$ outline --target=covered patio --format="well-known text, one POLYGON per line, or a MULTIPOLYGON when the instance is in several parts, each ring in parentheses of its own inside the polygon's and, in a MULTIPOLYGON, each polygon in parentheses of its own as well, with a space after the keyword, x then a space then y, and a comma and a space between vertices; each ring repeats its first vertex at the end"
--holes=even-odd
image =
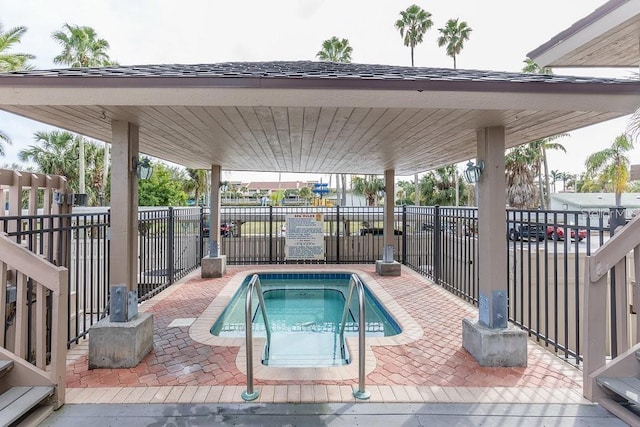
MULTIPOLYGON (((137 237, 137 179, 135 173, 139 152, 189 167, 212 170, 211 229, 218 230, 221 170, 371 174, 385 174, 385 207, 394 206, 394 176, 415 174, 437 167, 475 158, 485 163, 478 185, 478 224, 480 236, 503 236, 505 208, 504 149, 629 114, 639 107, 640 83, 636 81, 483 71, 418 68, 299 61, 287 62, 136 66, 15 72, 0 76, 0 109, 112 143, 111 245, 110 282, 131 292, 136 287, 137 237)), ((525 336, 508 325, 506 314, 506 240, 478 238, 478 253, 494 255, 482 259, 479 268, 479 313, 463 321, 465 346, 483 366, 521 366, 526 364, 525 336), (516 340, 495 355, 496 343, 508 336, 516 340)), ((146 331, 144 351, 127 355, 127 362, 140 362, 151 346, 152 316, 127 311, 126 298, 119 297, 118 322, 146 331)), ((203 261, 203 276, 218 277, 225 275, 226 263, 213 232, 208 256, 203 261)), ((384 209, 384 244, 394 246, 393 209, 384 209)))
MULTIPOLYGON (((493 404, 520 403, 590 405, 582 396, 582 378, 580 370, 563 361, 532 339, 528 344, 528 362, 526 367, 499 368, 481 367, 462 347, 462 334, 459 326, 463 318, 473 316, 475 308, 412 270, 403 266, 402 277, 379 277, 372 266, 356 265, 295 267, 295 271, 354 271, 373 287, 384 306, 400 305, 401 313, 396 312, 399 322, 408 329, 409 337, 401 336, 393 344, 377 345, 374 338, 367 341, 373 356, 367 367, 367 388, 371 393, 370 402, 387 403, 482 403, 493 404)), ((88 351, 86 342, 70 350, 67 360, 67 404, 130 403, 242 403, 241 393, 247 388, 243 346, 229 346, 220 341, 212 345, 203 343, 201 321, 210 327, 214 320, 207 313, 207 307, 220 296, 237 275, 244 276, 253 272, 280 271, 276 266, 258 268, 232 266, 225 277, 204 279, 196 272, 142 305, 141 310, 154 314, 154 349, 137 367, 128 369, 88 369, 88 351)), ((315 368, 311 379, 306 375, 310 369, 296 368, 276 379, 256 371, 256 386, 260 392, 259 403, 303 403, 326 402, 356 403, 353 392, 357 385, 357 362, 338 377, 333 376, 329 371, 343 368, 315 368)))

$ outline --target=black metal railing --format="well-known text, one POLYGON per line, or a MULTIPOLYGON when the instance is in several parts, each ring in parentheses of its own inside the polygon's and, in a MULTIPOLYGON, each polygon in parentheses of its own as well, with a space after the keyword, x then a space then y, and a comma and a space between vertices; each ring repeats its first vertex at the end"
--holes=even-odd
MULTIPOLYGON (((6 216, 0 217, 0 229, 17 242, 51 262, 69 268, 68 283, 68 318, 67 333, 69 345, 86 336, 91 326, 105 316, 109 298, 109 256, 110 252, 109 229, 110 212, 104 208, 76 208, 73 214, 6 216)), ((141 209, 139 213, 138 230, 139 234, 138 293, 139 300, 143 301, 156 294, 198 267, 202 256, 201 247, 202 208, 160 208, 148 210, 141 209)), ((35 296, 28 281, 28 308, 27 321, 32 322, 32 308, 35 296)), ((7 331, 15 319, 7 318, 3 324, 7 331)), ((28 336, 27 354, 31 354, 32 337, 28 336)), ((47 329, 51 330, 50 309, 47 315, 47 329)), ((51 334, 47 333, 47 342, 49 347, 51 334)))
MULTIPOLYGON (((68 267, 68 321, 67 328, 68 344, 86 335, 90 326, 97 322, 108 299, 109 267, 109 244, 108 239, 109 213, 104 211, 53 215, 0 216, 0 229, 17 242, 56 265, 68 267)), ((28 281, 27 310, 27 318, 30 323, 35 315, 32 311, 35 296, 31 291, 31 285, 28 281)), ((47 345, 50 349, 51 313, 50 306, 47 315, 47 345)), ((27 354, 31 353, 32 341, 30 335, 27 339, 27 354)), ((12 320, 5 318, 5 329, 11 328, 12 320)), ((30 333, 34 331, 29 327, 30 333)))
POLYGON ((150 298, 166 288, 199 266, 202 255, 202 208, 168 208, 140 210, 138 216, 139 255, 138 280, 138 296, 140 302, 150 298))
MULTIPOLYGON (((580 363, 582 299, 584 258, 605 242, 610 234, 605 216, 573 211, 506 210, 504 235, 490 237, 507 239, 507 281, 509 318, 533 337, 568 360, 580 363)), ((383 257, 383 207, 230 207, 221 208, 221 228, 216 230, 221 253, 226 255, 228 264, 242 265, 296 263, 285 256, 287 215, 302 213, 323 214, 325 256, 321 263, 372 263, 383 257)), ((54 263, 69 267, 69 344, 85 336, 90 326, 103 316, 109 293, 109 212, 104 210, 63 215, 41 215, 14 217, 0 217, 0 229, 20 243, 54 263)), ((478 254, 477 208, 396 206, 394 212, 395 258, 471 304, 478 304, 478 266, 485 254, 478 254)), ((140 301, 150 298, 199 266, 201 257, 208 253, 208 240, 211 236, 207 208, 141 208, 138 221, 139 243, 138 292, 140 301)), ((611 312, 615 311, 613 294, 611 312)))
MULTIPOLYGON (((325 246, 325 260, 313 262, 332 263, 372 263, 381 258, 384 246, 383 235, 383 207, 255 207, 251 207, 222 207, 221 212, 221 226, 217 236, 221 254, 226 255, 228 263, 232 265, 271 264, 276 263, 296 263, 297 261, 287 260, 285 254, 286 220, 287 215, 300 214, 323 214, 323 222, 325 246)), ((394 210, 395 220, 394 233, 396 241, 397 259, 402 259, 403 209, 400 205, 394 210)), ((204 246, 206 250, 210 236, 208 211, 205 207, 204 229, 206 229, 204 246)))

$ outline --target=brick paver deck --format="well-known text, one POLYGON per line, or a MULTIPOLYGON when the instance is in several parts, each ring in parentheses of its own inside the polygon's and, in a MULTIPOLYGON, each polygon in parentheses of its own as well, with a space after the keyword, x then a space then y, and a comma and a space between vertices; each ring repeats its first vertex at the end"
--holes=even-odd
MULTIPOLYGON (((477 316, 477 309, 404 266, 400 277, 377 277, 374 265, 307 266, 307 270, 320 271, 340 270, 356 272, 375 281, 385 295, 379 299, 386 305, 397 303, 421 329, 422 333, 415 333, 409 338, 401 338, 391 345, 376 345, 375 339, 367 340, 375 360, 370 364, 365 385, 373 402, 402 402, 589 403, 582 398, 582 373, 533 341, 528 345, 528 366, 524 368, 482 368, 462 347, 462 318, 477 316)), ((102 369, 88 370, 87 341, 70 350, 67 359, 67 403, 228 402, 242 402, 240 395, 246 388, 246 377, 243 367, 244 350, 237 346, 207 344, 194 339, 197 322, 190 326, 169 326, 174 320, 199 318, 237 274, 251 271, 284 270, 285 266, 245 267, 229 267, 224 278, 216 279, 201 279, 197 271, 141 306, 141 310, 154 314, 154 348, 137 367, 129 369, 102 369)), ((273 378, 261 378, 259 373, 271 368, 265 367, 256 372, 255 385, 260 391, 260 402, 355 402, 352 391, 358 382, 357 377, 321 375, 316 380, 305 377, 296 378, 296 368, 288 368, 290 375, 273 378)), ((351 363, 357 369, 357 359, 351 363)))

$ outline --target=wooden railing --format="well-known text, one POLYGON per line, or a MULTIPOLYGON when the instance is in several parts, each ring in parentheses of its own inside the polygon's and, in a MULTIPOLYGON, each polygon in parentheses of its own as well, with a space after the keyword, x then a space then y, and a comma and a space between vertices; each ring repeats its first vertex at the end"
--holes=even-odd
MULTIPOLYGON (((640 377, 640 364, 635 354, 640 348, 640 315, 635 315, 635 334, 631 335, 629 328, 631 312, 628 295, 630 289, 635 289, 635 284, 630 287, 627 271, 627 256, 633 251, 633 270, 637 280, 637 275, 640 270, 640 215, 623 227, 591 256, 586 257, 585 263, 584 362, 584 396, 593 402, 605 397, 605 392, 596 383, 597 377, 640 377), (611 353, 617 356, 607 361, 607 337, 612 342, 611 353), (607 326, 611 326, 609 338, 607 334, 607 326)), ((640 293, 634 290, 631 294, 634 311, 640 310, 640 293)))
POLYGON ((53 402, 56 408, 62 405, 65 399, 65 383, 67 312, 67 293, 68 269, 56 266, 8 238, 5 233, 0 233, 0 319, 13 318, 13 326, 5 331, 5 327, 0 328, 0 359, 12 360, 14 364, 12 371, 4 378, 13 386, 30 386, 51 385, 55 388, 53 402), (15 303, 7 304, 8 287, 15 287, 16 295, 15 303), (47 351, 47 317, 51 318, 50 352, 47 351), (31 350, 27 352, 29 335, 31 338, 31 350), (8 310, 16 310, 11 315, 8 310))

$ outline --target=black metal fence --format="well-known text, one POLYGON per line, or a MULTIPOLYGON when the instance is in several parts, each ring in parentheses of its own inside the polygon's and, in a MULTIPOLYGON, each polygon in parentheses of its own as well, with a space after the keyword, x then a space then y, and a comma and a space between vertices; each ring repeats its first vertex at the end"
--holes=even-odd
MULTIPOLYGON (((87 335, 90 327, 105 316, 109 295, 109 253, 110 249, 109 230, 109 213, 106 209, 80 208, 74 214, 7 216, 0 217, 0 230, 19 243, 57 265, 69 268, 68 297, 68 345, 87 335)), ((139 213, 139 232, 138 295, 140 301, 146 300, 199 266, 201 257, 201 224, 202 208, 163 208, 150 210, 141 209, 139 213)), ((31 285, 28 281, 28 321, 32 320, 31 306, 35 296, 30 293, 31 285)), ((14 318, 7 318, 4 325, 6 331, 10 329, 14 318)), ((28 337, 28 354, 30 354, 32 339, 28 337)), ((50 332, 51 322, 48 318, 47 327, 50 332)))
MULTIPOLYGON (((323 215, 323 220, 325 251, 325 260, 320 262, 336 264, 345 263, 371 263, 377 259, 381 259, 384 245, 382 232, 383 228, 383 207, 267 207, 223 207, 221 211, 221 227, 219 234, 220 253, 227 255, 227 262, 232 265, 238 265, 286 263, 295 263, 299 261, 287 260, 285 254, 286 220, 287 215, 302 213, 323 215)), ((402 257, 403 217, 403 207, 399 206, 395 210, 395 238, 399 251, 398 256, 402 257)), ((208 230, 208 211, 205 211, 204 228, 208 230)), ((205 249, 210 235, 206 235, 205 249)))
MULTIPOLYGON (((109 215, 107 211, 82 213, 50 215, 0 216, 0 229, 17 242, 32 251, 41 255, 54 264, 68 268, 68 323, 67 328, 68 344, 85 335, 91 325, 97 322, 108 298, 109 270, 108 266, 109 256, 108 228, 109 224, 109 215)), ((30 278, 27 282, 28 296, 27 318, 30 323, 36 314, 31 311, 36 296, 32 293, 32 284, 30 278)), ((47 345, 50 349, 51 318, 47 314, 47 345)), ((32 344, 32 336, 27 338, 27 354, 31 354, 32 344)), ((5 331, 9 330, 15 319, 5 319, 5 331)))
POLYGON ((202 255, 202 239, 201 234, 202 208, 176 208, 170 207, 159 209, 143 210, 139 211, 138 229, 139 233, 138 296, 140 301, 146 300, 169 286, 199 266, 202 255))
MULTIPOLYGON (((532 336, 576 364, 580 363, 582 301, 584 289, 583 279, 584 259, 609 238, 609 230, 605 225, 606 216, 576 211, 507 210, 505 234, 489 238, 507 238, 508 302, 509 320, 527 331, 532 336)), ((492 254, 479 254, 477 243, 477 208, 406 207, 406 228, 414 231, 406 234, 406 249, 404 263, 468 302, 478 305, 478 267, 483 257, 492 254)))
MULTIPOLYGON (((508 299, 510 320, 526 330, 539 341, 575 363, 580 363, 584 257, 589 255, 610 237, 604 216, 568 211, 507 210, 504 234, 490 237, 508 239, 508 299)), ((324 263, 372 263, 381 258, 383 250, 383 209, 379 207, 223 207, 221 211, 221 228, 217 232, 221 253, 226 255, 229 264, 267 264, 296 262, 285 258, 286 216, 297 213, 323 214, 325 252, 324 263)), ((104 210, 63 215, 0 216, 0 229, 31 250, 45 256, 49 261, 69 268, 69 344, 85 336, 90 326, 104 316, 109 294, 109 212, 104 210)), ((478 266, 485 254, 478 254, 477 208, 397 206, 394 211, 395 258, 471 304, 478 303, 478 266)), ((208 253, 207 244, 211 233, 207 209, 197 208, 140 209, 138 225, 139 245, 138 288, 140 301, 150 298, 199 266, 202 256, 208 253)), ((7 319, 4 328, 10 327, 11 319, 7 319)))

